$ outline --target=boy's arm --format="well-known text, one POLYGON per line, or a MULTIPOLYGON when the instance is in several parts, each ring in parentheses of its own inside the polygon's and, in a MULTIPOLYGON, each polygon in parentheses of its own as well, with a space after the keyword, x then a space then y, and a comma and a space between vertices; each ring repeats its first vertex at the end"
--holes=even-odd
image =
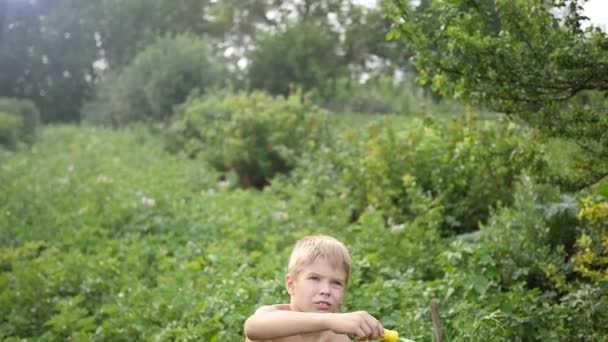
POLYGON ((246 320, 244 328, 246 337, 252 341, 276 339, 301 334, 318 332, 328 330, 326 322, 329 314, 323 313, 315 313, 288 311, 284 309, 279 305, 272 305, 274 306, 263 307, 257 310, 255 314, 251 316, 246 320))
POLYGON ((366 312, 362 311, 357 312, 340 314, 330 313, 314 313, 289 311, 280 309, 281 305, 275 306, 263 307, 258 310, 253 316, 249 317, 245 323, 245 334, 248 339, 252 341, 259 340, 268 340, 286 337, 301 334, 319 332, 327 330, 331 330, 337 334, 349 335, 362 340, 367 338, 374 339, 383 335, 383 329, 381 324, 373 317, 366 312))

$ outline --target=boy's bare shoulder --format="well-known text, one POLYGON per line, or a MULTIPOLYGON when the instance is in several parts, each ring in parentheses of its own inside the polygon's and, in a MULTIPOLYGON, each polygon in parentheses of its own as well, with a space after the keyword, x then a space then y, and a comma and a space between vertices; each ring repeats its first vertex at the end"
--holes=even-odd
POLYGON ((289 304, 275 304, 271 305, 267 305, 259 307, 256 311, 255 314, 282 310, 283 311, 289 311, 291 310, 289 304))

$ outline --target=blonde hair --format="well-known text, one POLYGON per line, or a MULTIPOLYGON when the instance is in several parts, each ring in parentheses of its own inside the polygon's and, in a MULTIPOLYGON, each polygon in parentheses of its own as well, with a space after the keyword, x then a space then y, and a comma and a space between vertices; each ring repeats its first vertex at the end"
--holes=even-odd
POLYGON ((288 273, 294 276, 298 274, 304 267, 313 263, 320 258, 324 259, 330 262, 331 266, 335 268, 340 268, 344 270, 346 274, 346 282, 348 283, 351 267, 351 258, 348 250, 343 243, 332 237, 324 235, 314 235, 305 237, 297 242, 292 251, 288 267, 288 273))

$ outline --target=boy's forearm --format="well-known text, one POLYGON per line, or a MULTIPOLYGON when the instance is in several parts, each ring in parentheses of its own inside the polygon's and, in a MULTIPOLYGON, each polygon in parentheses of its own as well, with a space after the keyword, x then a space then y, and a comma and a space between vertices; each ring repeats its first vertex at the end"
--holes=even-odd
POLYGON ((299 312, 278 310, 270 312, 256 314, 250 317, 245 323, 245 335, 251 340, 267 340, 292 336, 298 334, 318 332, 328 330, 327 321, 331 313, 315 313, 299 312))

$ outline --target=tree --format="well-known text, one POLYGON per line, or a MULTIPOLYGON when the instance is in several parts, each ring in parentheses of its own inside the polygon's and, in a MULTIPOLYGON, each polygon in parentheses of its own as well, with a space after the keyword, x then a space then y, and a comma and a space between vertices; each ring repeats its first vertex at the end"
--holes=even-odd
POLYGON ((95 101, 87 103, 83 109, 83 120, 96 124, 108 124, 118 126, 126 125, 138 121, 167 122, 173 113, 173 107, 183 102, 195 88, 201 95, 214 87, 221 87, 225 85, 225 71, 221 61, 212 50, 211 45, 205 40, 192 34, 181 34, 174 36, 167 35, 159 38, 136 55, 128 65, 118 71, 107 73, 98 85, 95 101))
POLYGON ((85 16, 86 20, 93 21, 97 35, 96 39, 110 68, 119 68, 128 64, 139 51, 153 42, 159 37, 168 34, 191 33, 199 35, 219 36, 224 28, 223 24, 218 22, 218 17, 213 15, 213 1, 207 0, 185 0, 177 1, 155 0, 102 0, 91 3, 85 16))
POLYGON ((82 10, 83 4, 61 1, 39 1, 35 3, 11 0, 6 0, 2 2, 4 13, 0 44, 0 96, 26 98, 33 100, 41 110, 42 120, 46 122, 53 121, 73 121, 78 119, 79 106, 88 93, 87 78, 92 74, 92 63, 96 55, 95 43, 91 32, 86 27, 86 22, 79 21, 75 15, 59 15, 68 9, 75 14, 82 10))
POLYGON ((605 99, 588 100, 589 96, 606 95, 608 91, 608 39, 605 32, 591 25, 585 27, 585 18, 581 13, 585 0, 460 0, 425 1, 425 9, 416 9, 406 0, 392 0, 386 11, 393 21, 392 38, 401 38, 414 53, 414 61, 423 84, 429 84, 444 95, 459 98, 474 104, 482 104, 493 110, 521 119, 550 136, 572 139, 597 162, 603 162, 593 177, 584 181, 580 186, 595 182, 608 174, 608 107, 605 99))
POLYGON ((2 26, 0 33, 0 96, 28 98, 36 102, 41 111, 43 122, 79 121, 81 104, 91 98, 94 84, 102 71, 93 67, 96 62, 107 65, 111 69, 119 69, 128 64, 139 51, 165 33, 180 33, 188 31, 201 34, 208 32, 215 33, 219 24, 208 14, 212 1, 186 0, 177 2, 160 0, 102 0, 98 1, 44 0, 32 1, 0 0, 0 15, 2 26))
POLYGON ((326 28, 312 24, 300 23, 291 26, 284 32, 267 35, 259 41, 258 45, 251 55, 251 65, 249 71, 249 77, 252 88, 265 90, 273 94, 288 94, 292 85, 302 86, 305 91, 317 89, 322 97, 330 96, 337 79, 347 71, 342 57, 338 53, 335 42, 337 38, 326 28))
MULTIPOLYGON (((290 70, 296 70, 295 65, 315 68, 307 71, 300 68, 291 83, 324 87, 323 92, 328 91, 336 75, 343 73, 347 64, 359 63, 371 54, 383 56, 396 50, 384 50, 394 42, 385 43, 383 39, 386 24, 376 22, 383 19, 377 13, 359 21, 355 17, 367 16, 353 0, 182 0, 178 1, 156 0, 105 0, 93 1, 47 0, 28 1, 18 0, 0 0, 0 96, 32 99, 40 109, 43 122, 67 122, 80 121, 81 105, 93 97, 95 85, 103 75, 111 71, 117 73, 129 64, 139 52, 159 37, 187 33, 203 37, 217 50, 224 52, 224 60, 237 77, 245 81, 245 69, 237 67, 261 41, 268 46, 270 35, 296 37, 296 27, 304 29, 293 43, 312 42, 309 51, 297 48, 298 58, 311 58, 307 61, 279 61, 290 64, 290 70), (328 66, 322 65, 326 57, 328 66)), ((292 51, 285 39, 283 51, 292 51)))
POLYGON ((386 36, 391 28, 391 22, 382 12, 380 8, 367 9, 360 7, 356 7, 351 10, 349 14, 349 21, 345 28, 345 39, 344 43, 345 57, 352 69, 359 69, 364 72, 379 74, 384 74, 392 72, 397 69, 402 70, 410 68, 408 61, 411 53, 396 41, 386 40, 386 36))

